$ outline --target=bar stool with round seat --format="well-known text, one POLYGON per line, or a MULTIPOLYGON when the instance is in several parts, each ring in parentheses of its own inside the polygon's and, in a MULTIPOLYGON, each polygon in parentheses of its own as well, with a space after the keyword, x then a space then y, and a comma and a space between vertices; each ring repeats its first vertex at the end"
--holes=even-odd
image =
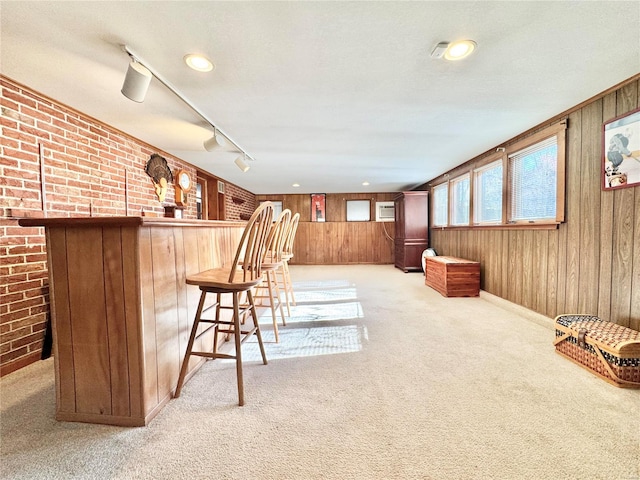
POLYGON ((295 213, 292 218, 287 232, 285 238, 282 255, 282 263, 278 272, 281 276, 277 283, 281 283, 285 294, 285 300, 288 316, 291 316, 290 305, 296 305, 294 293, 290 275, 288 262, 294 257, 293 248, 299 221, 300 213, 295 213))
POLYGON ((279 309, 283 324, 286 325, 286 321, 281 298, 276 272, 283 267, 283 256, 285 240, 289 229, 291 218, 291 211, 288 209, 284 209, 270 230, 267 240, 262 265, 262 270, 264 274, 262 283, 258 285, 254 299, 260 299, 260 305, 264 305, 263 300, 268 299, 273 322, 274 334, 276 343, 279 343, 279 335, 277 317, 276 311, 279 309))
POLYGON ((185 283, 198 286, 201 291, 200 299, 175 391, 174 398, 179 398, 187 371, 190 357, 194 355, 213 359, 217 358, 236 359, 236 364, 239 404, 244 406, 244 396, 241 345, 251 336, 256 335, 264 364, 268 364, 265 353, 252 291, 263 280, 262 263, 267 238, 271 227, 273 216, 273 204, 265 201, 254 211, 244 230, 233 262, 228 268, 215 268, 187 276, 185 283), (194 341, 212 328, 214 329, 213 352, 193 351, 194 341), (235 342, 235 354, 218 353, 218 333, 233 335, 235 342), (232 294, 233 306, 223 305, 221 301, 221 294, 232 294), (233 309, 232 320, 222 320, 220 314, 223 309, 233 309), (208 293, 217 294, 215 303, 205 308, 205 301, 208 293), (212 308, 216 310, 215 319, 202 318, 202 314, 212 308), (254 322, 251 326, 243 325, 241 321, 250 312, 254 322), (248 301, 246 305, 240 306, 240 295, 246 293, 248 301), (213 324, 199 333, 201 323, 213 324))

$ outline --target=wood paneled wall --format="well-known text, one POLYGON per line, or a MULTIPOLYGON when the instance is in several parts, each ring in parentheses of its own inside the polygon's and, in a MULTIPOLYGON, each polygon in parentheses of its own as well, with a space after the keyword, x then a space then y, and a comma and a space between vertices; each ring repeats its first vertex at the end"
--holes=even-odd
POLYGON ((640 187, 601 191, 602 140, 602 126, 605 121, 640 107, 640 81, 636 80, 581 106, 570 113, 567 134, 566 183, 566 221, 556 230, 431 230, 432 246, 441 254, 463 257, 481 262, 481 289, 550 317, 564 313, 588 313, 640 331, 640 187))
POLYGON ((257 201, 269 200, 283 202, 283 208, 289 208, 293 213, 300 212, 300 222, 294 246, 294 257, 291 264, 350 264, 357 263, 380 264, 393 263, 394 222, 346 222, 346 200, 371 200, 371 218, 375 221, 375 202, 380 201, 392 201, 396 193, 349 193, 327 194, 325 208, 326 222, 311 222, 311 205, 310 194, 257 195, 257 201))

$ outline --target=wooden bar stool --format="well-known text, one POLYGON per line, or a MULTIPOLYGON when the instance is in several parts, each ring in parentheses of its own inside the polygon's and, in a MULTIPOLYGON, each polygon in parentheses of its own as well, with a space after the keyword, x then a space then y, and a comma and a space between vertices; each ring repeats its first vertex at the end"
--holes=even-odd
POLYGON ((271 227, 273 216, 273 203, 265 202, 258 207, 249 220, 242 235, 233 263, 229 267, 212 269, 186 276, 186 284, 197 285, 201 291, 200 300, 180 372, 174 398, 179 398, 187 371, 189 360, 192 355, 200 356, 214 359, 219 358, 236 359, 236 364, 239 404, 244 406, 244 396, 241 349, 241 344, 253 335, 256 334, 264 365, 267 363, 252 291, 262 280, 262 263, 267 238, 271 227), (212 328, 214 329, 213 352, 193 351, 194 341, 212 328), (233 335, 235 342, 235 355, 218 353, 218 333, 233 335), (249 311, 253 319, 253 325, 242 330, 241 320, 249 311), (221 294, 233 294, 233 307, 221 304, 221 294), (220 319, 220 312, 225 309, 233 309, 233 316, 231 321, 220 319), (216 294, 216 303, 205 308, 205 300, 208 293, 216 294), (202 313, 215 307, 215 319, 202 319, 202 313), (245 291, 249 302, 240 308, 239 296, 245 291), (201 323, 213 324, 198 333, 201 323))
POLYGON ((277 344, 279 341, 279 335, 277 317, 276 311, 279 309, 283 324, 286 325, 286 321, 281 298, 280 291, 276 275, 277 271, 282 268, 283 262, 282 258, 286 236, 288 232, 291 219, 291 211, 288 209, 284 209, 272 227, 268 237, 262 264, 262 270, 264 274, 263 280, 257 288, 255 299, 260 299, 260 305, 264 305, 261 300, 268 299, 272 316, 275 339, 277 344))
POLYGON ((288 262, 293 258, 293 247, 298 226, 300 214, 296 212, 291 219, 284 243, 282 255, 282 264, 278 271, 277 271, 281 276, 277 283, 281 284, 285 294, 285 299, 287 310, 287 316, 291 316, 290 304, 295 306, 295 298, 289 270, 288 262))

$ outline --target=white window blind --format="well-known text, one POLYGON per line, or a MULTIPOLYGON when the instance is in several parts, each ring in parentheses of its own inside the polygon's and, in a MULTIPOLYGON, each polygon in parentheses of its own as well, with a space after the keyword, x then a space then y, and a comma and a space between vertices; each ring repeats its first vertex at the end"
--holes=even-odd
POLYGON ((448 183, 443 183, 433 188, 433 226, 446 226, 448 222, 448 183))
POLYGON ((470 198, 470 174, 466 174, 451 181, 452 200, 451 213, 451 225, 469 225, 470 198))
POLYGON ((498 160, 475 170, 474 173, 474 223, 479 224, 499 224, 502 220, 503 177, 503 169, 502 160, 498 160))
POLYGON ((547 220, 556 218, 557 185, 558 180, 557 169, 558 165, 557 138, 555 135, 509 156, 511 192, 510 212, 509 221, 535 220, 547 220))

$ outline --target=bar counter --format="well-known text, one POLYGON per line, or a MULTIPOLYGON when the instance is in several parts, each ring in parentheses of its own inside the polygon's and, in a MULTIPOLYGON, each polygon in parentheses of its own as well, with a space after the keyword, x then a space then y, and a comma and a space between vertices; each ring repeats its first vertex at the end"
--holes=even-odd
MULTIPOLYGON (((84 217, 21 219, 19 225, 45 227, 50 289, 50 303, 53 332, 56 394, 56 419, 126 426, 146 426, 170 399, 175 388, 199 297, 199 288, 185 284, 186 275, 232 262, 245 222, 187 220, 159 217, 84 217)), ((189 367, 189 378, 205 359, 195 357, 189 367)), ((212 348, 213 334, 201 338, 205 348, 212 348)))

